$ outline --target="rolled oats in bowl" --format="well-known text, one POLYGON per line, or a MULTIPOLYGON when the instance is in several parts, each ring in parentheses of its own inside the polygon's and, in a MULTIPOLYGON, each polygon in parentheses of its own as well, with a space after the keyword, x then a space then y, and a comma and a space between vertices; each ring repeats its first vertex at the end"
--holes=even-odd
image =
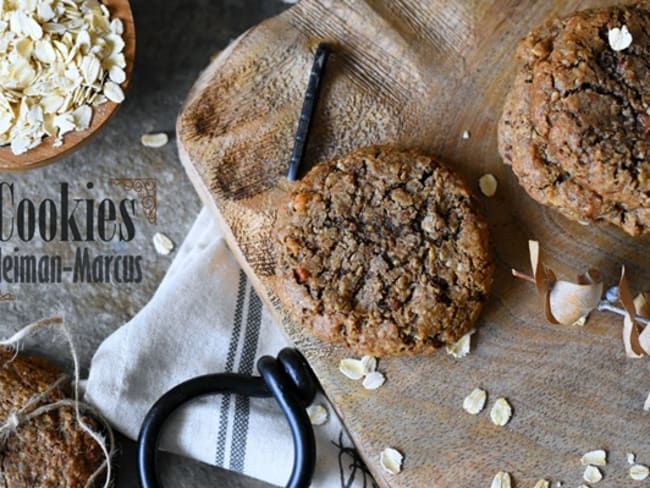
POLYGON ((108 8, 96 0, 3 0, 0 4, 0 146, 10 145, 13 153, 19 155, 41 144, 45 137, 54 136, 54 146, 61 146, 65 133, 89 128, 92 122, 94 108, 110 100, 118 104, 125 99, 120 84, 126 80, 123 32, 124 28, 121 19, 112 19, 108 8))

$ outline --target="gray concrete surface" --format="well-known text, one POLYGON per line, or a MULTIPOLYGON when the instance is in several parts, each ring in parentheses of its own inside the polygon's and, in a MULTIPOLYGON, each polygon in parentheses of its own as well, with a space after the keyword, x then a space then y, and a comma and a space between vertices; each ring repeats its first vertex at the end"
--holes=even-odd
MULTIPOLYGON (((0 293, 14 293, 18 299, 13 302, 0 302, 0 336, 4 336, 37 319, 62 312, 76 338, 83 366, 87 368, 94 351, 104 338, 133 316, 151 297, 174 256, 165 257, 157 255, 150 241, 154 233, 161 230, 179 245, 200 209, 200 203, 178 160, 174 140, 164 148, 152 149, 141 147, 140 136, 145 132, 166 130, 172 137, 176 115, 189 88, 211 56, 247 28, 288 7, 277 0, 133 0, 132 5, 136 22, 138 51, 134 76, 127 98, 117 115, 92 142, 67 159, 48 167, 23 174, 1 174, 0 181, 14 183, 17 199, 28 198, 39 201, 45 198, 58 199, 60 182, 68 183, 73 197, 101 200, 105 198, 122 199, 130 195, 108 183, 111 178, 156 178, 159 204, 156 225, 146 222, 139 208, 135 221, 136 238, 123 244, 43 242, 40 238, 27 243, 15 237, 0 246, 4 254, 62 255, 65 262, 73 262, 76 247, 88 247, 91 253, 143 255, 143 281, 137 284, 86 284, 72 283, 11 285, 0 282, 0 293), (90 190, 85 186, 89 181, 95 186, 90 190)), ((266 485, 166 454, 164 464, 167 487, 261 487, 266 485)), ((119 470, 117 486, 121 488, 138 486, 135 468, 135 450, 132 442, 121 439, 121 453, 117 460, 119 470)), ((39 351, 68 367, 67 345, 43 332, 28 343, 26 348, 39 351)))

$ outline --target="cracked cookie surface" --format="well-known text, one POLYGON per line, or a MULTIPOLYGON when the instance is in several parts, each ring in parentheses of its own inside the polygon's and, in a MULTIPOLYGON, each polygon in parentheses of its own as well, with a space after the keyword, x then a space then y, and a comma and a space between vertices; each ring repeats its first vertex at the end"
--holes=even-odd
POLYGON ((499 144, 502 157, 511 164, 520 182, 532 197, 544 204, 553 206, 572 219, 582 221, 608 221, 634 235, 650 233, 650 164, 648 157, 650 130, 650 11, 643 4, 582 11, 564 19, 554 19, 528 35, 521 43, 518 50, 520 68, 505 106, 499 129, 499 144), (633 34, 632 46, 617 53, 608 45, 608 30, 625 24, 633 34))
POLYGON ((278 217, 277 272, 282 281, 281 298, 293 317, 320 338, 345 345, 358 354, 371 354, 376 356, 430 353, 444 345, 454 343, 472 328, 487 297, 492 280, 493 268, 489 253, 487 226, 474 208, 471 196, 460 179, 448 169, 426 155, 383 146, 367 148, 315 167, 298 183, 278 217))

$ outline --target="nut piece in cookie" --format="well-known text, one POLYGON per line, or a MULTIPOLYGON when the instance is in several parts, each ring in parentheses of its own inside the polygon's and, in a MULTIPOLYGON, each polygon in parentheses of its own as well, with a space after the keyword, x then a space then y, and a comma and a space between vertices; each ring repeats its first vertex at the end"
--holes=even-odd
POLYGON ((292 317, 320 338, 345 345, 355 353, 379 356, 430 353, 447 344, 453 344, 472 328, 487 297, 492 281, 493 267, 489 253, 487 226, 474 208, 470 194, 458 176, 432 158, 413 151, 403 151, 390 147, 369 147, 315 167, 297 184, 286 205, 279 213, 279 237, 277 245, 277 273, 281 282, 280 297, 292 317))
POLYGON ((521 43, 517 52, 519 67, 512 89, 508 96, 499 128, 499 149, 504 160, 510 164, 520 183, 532 197, 541 203, 555 208, 571 219, 582 222, 609 222, 634 235, 650 233, 650 78, 650 8, 644 4, 579 11, 564 19, 553 19, 529 34, 521 43), (609 36, 616 29, 630 33, 625 49, 613 49, 609 36))

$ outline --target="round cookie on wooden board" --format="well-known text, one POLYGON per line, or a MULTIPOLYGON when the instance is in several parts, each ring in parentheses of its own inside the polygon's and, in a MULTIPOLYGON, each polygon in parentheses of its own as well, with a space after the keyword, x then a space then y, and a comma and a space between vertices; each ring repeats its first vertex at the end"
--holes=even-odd
POLYGON ((643 4, 580 11, 562 19, 553 19, 529 34, 521 43, 518 49, 520 68, 508 97, 499 128, 499 149, 504 160, 510 163, 520 183, 533 198, 546 205, 554 207, 573 220, 584 222, 609 222, 634 235, 650 233, 650 37, 650 8, 643 4), (609 30, 628 27, 633 39, 631 45, 620 51, 614 50, 609 41, 609 30))
MULTIPOLYGON (((104 460, 103 453, 95 441, 79 427, 73 407, 64 406, 39 415, 32 419, 19 424, 15 431, 8 433, 5 444, 0 445, 0 486, 7 488, 52 488, 64 486, 70 488, 84 488, 91 476, 101 465, 104 460)), ((45 391, 61 377, 62 373, 59 369, 41 358, 18 355, 8 349, 0 348, 0 424, 5 423, 11 414, 26 406, 30 399, 45 391)), ((42 400, 29 408, 30 412, 41 406, 70 397, 64 381, 60 387, 54 389, 42 400)), ((91 418, 84 416, 83 421, 96 431, 98 426, 91 418)), ((104 476, 100 476, 95 486, 104 486, 104 476)))
POLYGON ((489 293, 494 268, 490 257, 487 226, 474 207, 470 193, 457 175, 430 157, 413 151, 403 151, 387 146, 363 148, 351 154, 316 166, 298 183, 278 217, 279 235, 277 250, 278 274, 282 278, 281 298, 293 317, 322 339, 343 344, 356 353, 380 356, 430 353, 445 345, 452 344, 472 329, 489 293))

